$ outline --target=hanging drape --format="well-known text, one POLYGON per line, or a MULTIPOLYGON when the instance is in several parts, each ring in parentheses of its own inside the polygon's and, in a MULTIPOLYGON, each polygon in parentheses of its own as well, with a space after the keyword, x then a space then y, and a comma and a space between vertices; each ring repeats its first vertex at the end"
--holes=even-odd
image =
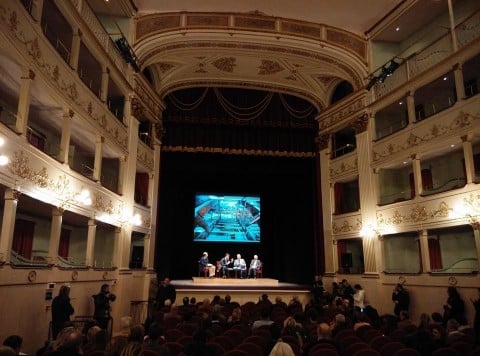
POLYGON ((441 250, 439 240, 438 238, 429 238, 428 241, 428 245, 430 261, 430 267, 433 271, 434 270, 442 269, 443 267, 441 254, 441 250))
POLYGON ((410 197, 412 200, 415 196, 415 184, 413 172, 409 174, 410 190, 410 197))
POLYGON ((59 243, 58 254, 59 256, 65 259, 68 259, 69 253, 70 238, 71 230, 66 229, 62 228, 61 231, 60 239, 59 243))
POLYGON ((342 254, 345 254, 347 251, 347 245, 346 241, 340 240, 338 240, 337 243, 337 247, 338 265, 338 270, 342 271, 342 254))
POLYGON ((138 173, 136 174, 135 185, 135 202, 136 202, 142 205, 147 205, 148 201, 149 178, 149 177, 148 173, 138 173))
POLYGON ((339 214, 342 213, 341 205, 342 201, 343 191, 343 184, 341 183, 335 183, 334 186, 334 204, 335 204, 334 208, 335 214, 339 214))
POLYGON ((32 250, 34 234, 35 223, 34 222, 21 219, 16 219, 15 223, 12 246, 12 250, 24 257, 28 259, 32 259, 32 250))
POLYGON ((422 185, 423 189, 428 190, 434 189, 433 188, 433 186, 432 173, 430 169, 422 169, 421 172, 422 181, 422 185))

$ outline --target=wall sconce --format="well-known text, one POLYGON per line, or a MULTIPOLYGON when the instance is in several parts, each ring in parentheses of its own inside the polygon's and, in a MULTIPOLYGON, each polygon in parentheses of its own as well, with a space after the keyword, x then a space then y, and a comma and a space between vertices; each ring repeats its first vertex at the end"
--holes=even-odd
POLYGON ((363 227, 362 228, 360 231, 360 236, 364 237, 365 238, 369 238, 380 237, 381 235, 381 231, 373 227, 373 225, 368 225, 363 227))

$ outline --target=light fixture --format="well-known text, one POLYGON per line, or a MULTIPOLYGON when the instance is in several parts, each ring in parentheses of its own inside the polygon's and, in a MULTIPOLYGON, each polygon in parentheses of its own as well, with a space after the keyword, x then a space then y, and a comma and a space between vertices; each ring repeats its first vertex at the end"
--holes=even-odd
POLYGON ((400 27, 396 27, 395 31, 397 32, 400 31, 400 27))
POLYGON ((9 160, 7 156, 2 154, 0 156, 0 166, 4 166, 8 164, 9 162, 9 160))
POLYGON ((89 206, 92 204, 92 200, 90 196, 90 192, 86 189, 83 189, 78 195, 76 198, 76 200, 80 203, 85 204, 83 205, 89 206))
POLYGON ((0 137, 0 146, 3 146, 5 142, 4 138, 2 137, 0 137))
POLYGON ((400 100, 399 105, 403 105, 403 101, 401 101, 400 100))
POLYGON ((443 79, 445 82, 448 78, 447 77, 443 77, 443 79))

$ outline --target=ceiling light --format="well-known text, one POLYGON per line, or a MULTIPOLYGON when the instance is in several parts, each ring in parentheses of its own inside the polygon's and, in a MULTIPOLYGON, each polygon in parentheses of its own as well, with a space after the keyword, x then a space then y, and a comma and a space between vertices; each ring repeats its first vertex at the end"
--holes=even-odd
POLYGON ((0 146, 3 146, 5 142, 4 138, 2 137, 0 137, 0 146))
POLYGON ((443 79, 445 82, 448 78, 447 77, 443 77, 443 79))
POLYGON ((0 154, 0 166, 4 166, 4 165, 8 164, 9 160, 8 157, 2 154, 1 156, 0 154))
POLYGON ((399 105, 403 105, 403 101, 401 101, 400 100, 399 105))
POLYGON ((396 27, 395 31, 397 31, 397 33, 400 29, 400 27, 396 27))
POLYGON ((455 144, 451 144, 450 146, 451 148, 455 147, 455 144))

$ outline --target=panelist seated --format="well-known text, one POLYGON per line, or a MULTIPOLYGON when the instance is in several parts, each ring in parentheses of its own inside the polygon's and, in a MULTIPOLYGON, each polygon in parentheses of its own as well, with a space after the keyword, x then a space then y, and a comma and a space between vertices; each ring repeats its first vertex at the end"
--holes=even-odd
POLYGON ((208 254, 207 252, 203 252, 202 256, 199 261, 199 267, 203 270, 208 270, 208 273, 209 277, 214 277, 215 275, 215 269, 216 269, 214 265, 210 263, 208 258, 208 254))
POLYGON ((226 253, 224 257, 220 260, 220 268, 221 274, 223 278, 226 278, 228 274, 228 270, 233 263, 233 259, 230 259, 230 257, 229 253, 226 253))
POLYGON ((258 258, 258 255, 254 255, 253 259, 251 260, 248 272, 248 276, 249 278, 251 277, 256 278, 257 274, 257 270, 261 267, 261 262, 258 258))
POLYGON ((244 278, 246 275, 246 263, 244 259, 243 258, 242 259, 240 254, 237 254, 237 258, 234 260, 233 265, 233 269, 237 275, 238 271, 239 271, 240 275, 240 278, 244 278))

